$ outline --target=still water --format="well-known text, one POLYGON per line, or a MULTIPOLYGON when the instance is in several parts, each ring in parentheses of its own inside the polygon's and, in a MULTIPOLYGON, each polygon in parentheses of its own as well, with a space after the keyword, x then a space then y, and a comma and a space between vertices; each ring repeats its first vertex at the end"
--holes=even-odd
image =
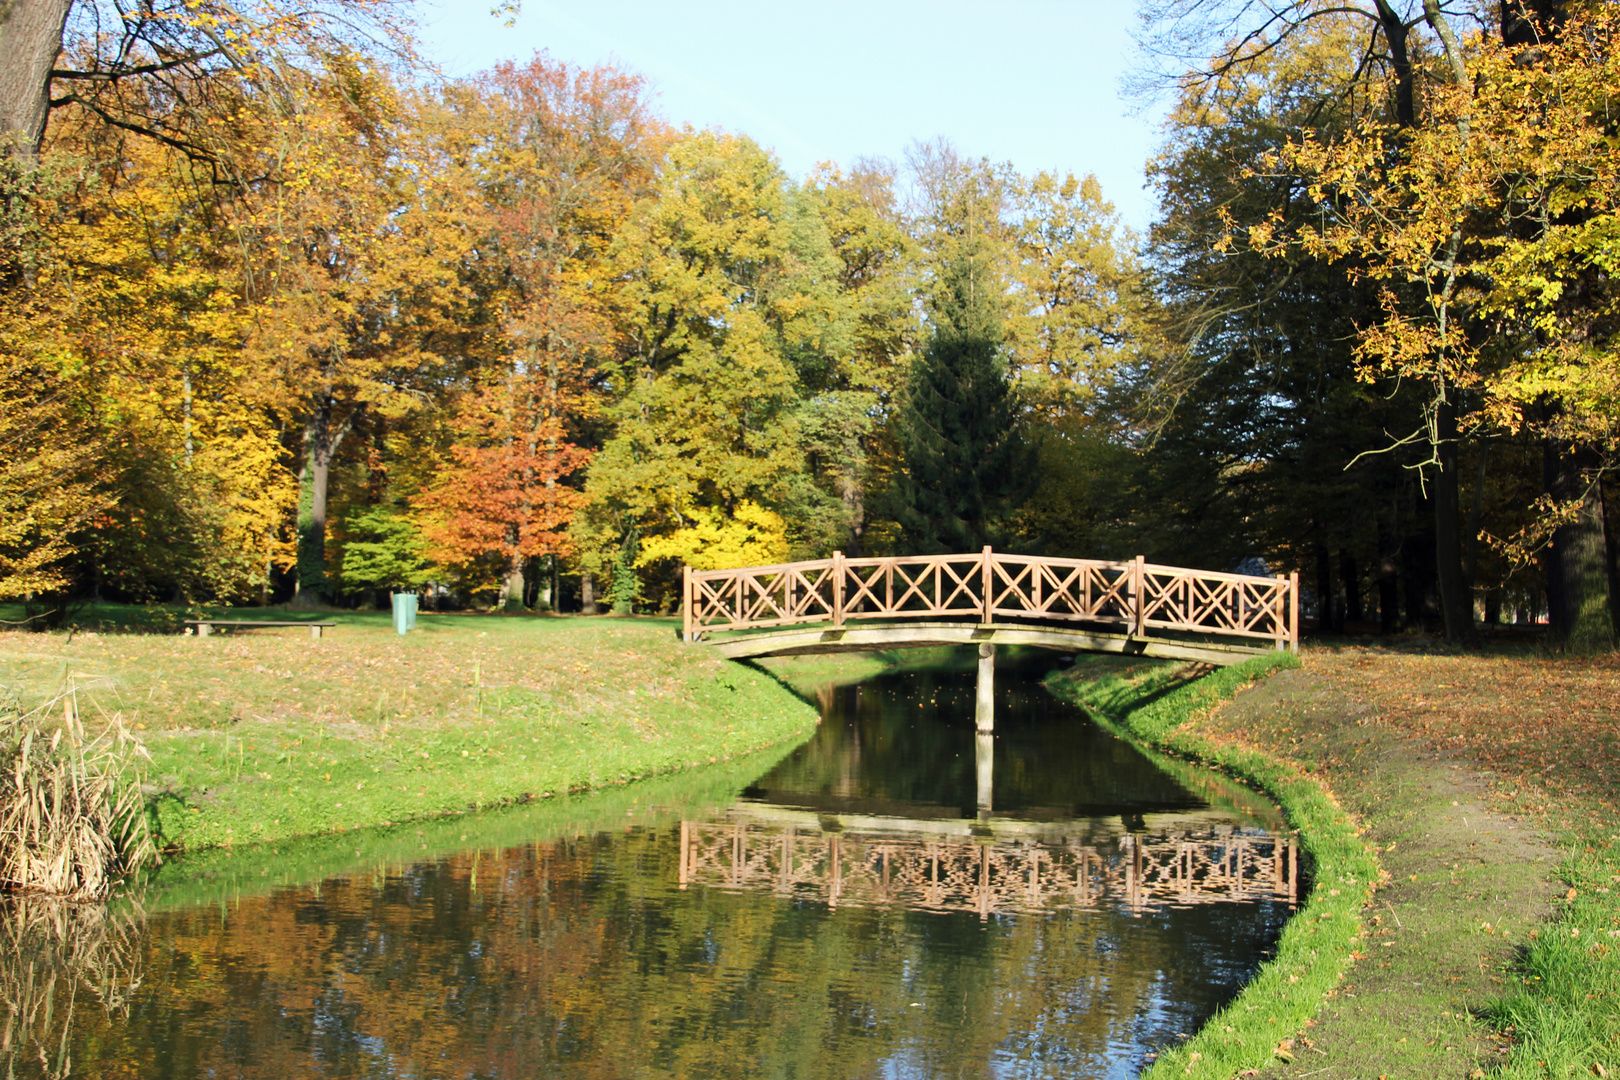
POLYGON ((96 1077, 813 1078, 1129 1077, 1156 1048, 1178 1040, 1239 989, 1273 944, 1299 887, 1297 857, 1275 818, 1199 774, 1173 776, 1043 692, 1034 674, 1001 671, 995 738, 974 736, 971 673, 933 672, 887 676, 823 695, 823 721, 813 738, 728 800, 665 788, 665 806, 632 808, 615 826, 367 870, 208 904, 145 913, 100 929, 110 961, 99 990, 82 971, 67 1040, 13 1038, 10 1063, 17 1076, 58 1070, 96 1077))

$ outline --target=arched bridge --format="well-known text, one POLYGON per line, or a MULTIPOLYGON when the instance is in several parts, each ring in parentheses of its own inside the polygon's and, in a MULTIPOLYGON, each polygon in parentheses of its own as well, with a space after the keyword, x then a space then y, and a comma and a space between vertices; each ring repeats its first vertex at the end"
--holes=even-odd
POLYGON ((979 554, 822 560, 724 570, 684 571, 684 633, 687 641, 709 640, 720 653, 732 658, 952 644, 1028 644, 1068 651, 1112 652, 1230 664, 1273 649, 1298 649, 1298 574, 1268 578, 1150 564, 1143 559, 1115 562, 1001 554, 987 547, 979 554))
POLYGON ((986 732, 993 726, 992 686, 995 645, 1031 645, 1066 651, 1112 652, 1228 665, 1271 650, 1298 649, 1298 575, 1261 577, 1150 564, 1143 558, 1122 562, 1001 554, 986 546, 979 554, 848 559, 837 553, 830 559, 723 570, 683 570, 684 639, 705 640, 729 658, 947 645, 978 644, 980 659, 978 727, 986 732))

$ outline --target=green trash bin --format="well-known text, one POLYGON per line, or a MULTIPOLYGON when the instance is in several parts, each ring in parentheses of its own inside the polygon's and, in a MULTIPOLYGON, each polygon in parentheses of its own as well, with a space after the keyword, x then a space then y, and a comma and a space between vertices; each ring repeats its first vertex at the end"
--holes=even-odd
POLYGON ((393 621, 396 632, 402 636, 415 627, 418 602, 418 596, 414 593, 397 593, 391 593, 393 621))

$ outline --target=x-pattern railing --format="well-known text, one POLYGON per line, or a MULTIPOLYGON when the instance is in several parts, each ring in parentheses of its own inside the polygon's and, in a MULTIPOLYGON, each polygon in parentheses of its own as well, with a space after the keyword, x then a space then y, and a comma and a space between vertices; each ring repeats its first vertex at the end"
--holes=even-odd
POLYGON ((900 619, 970 620, 977 624, 1054 622, 1104 628, 1138 637, 1189 634, 1270 641, 1278 648, 1298 648, 1298 574, 1269 578, 1150 564, 1143 558, 1122 562, 998 554, 987 547, 980 554, 847 559, 837 553, 830 559, 726 570, 684 571, 685 635, 689 641, 706 632, 755 629, 824 622, 839 628, 851 620, 900 619))

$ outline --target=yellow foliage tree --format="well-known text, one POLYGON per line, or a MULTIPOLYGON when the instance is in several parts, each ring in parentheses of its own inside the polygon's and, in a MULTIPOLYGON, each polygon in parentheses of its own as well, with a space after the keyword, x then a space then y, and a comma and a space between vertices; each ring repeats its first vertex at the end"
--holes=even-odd
POLYGON ((695 570, 712 570, 776 564, 787 560, 789 550, 786 523, 780 515, 754 502, 743 500, 730 517, 715 509, 698 507, 689 514, 692 524, 642 541, 636 567, 644 567, 663 559, 675 560, 695 570))

